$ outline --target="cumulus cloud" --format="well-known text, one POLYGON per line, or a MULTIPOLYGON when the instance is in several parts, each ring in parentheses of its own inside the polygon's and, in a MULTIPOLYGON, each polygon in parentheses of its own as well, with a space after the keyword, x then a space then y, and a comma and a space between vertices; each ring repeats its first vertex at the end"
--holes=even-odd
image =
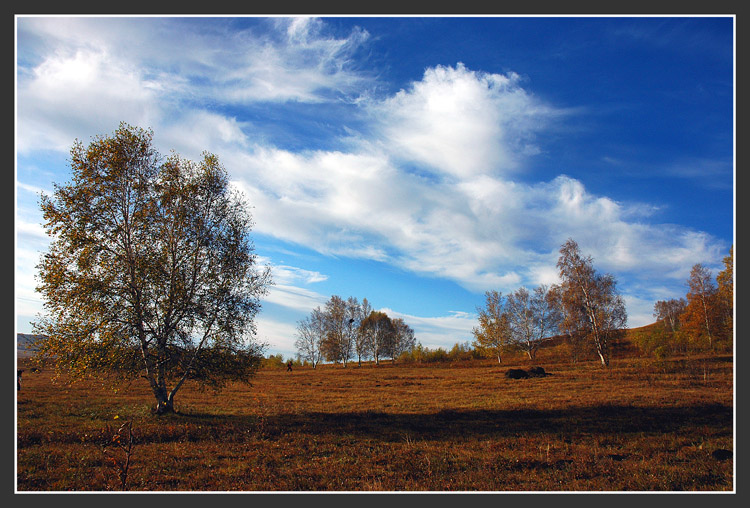
POLYGON ((463 178, 459 183, 438 182, 418 177, 395 164, 386 153, 372 151, 365 153, 312 152, 303 154, 260 148, 245 155, 241 170, 232 175, 254 205, 258 231, 309 247, 326 254, 373 259, 393 263, 414 272, 451 279, 471 290, 480 291, 492 288, 508 290, 523 284, 555 283, 557 279, 555 265, 560 245, 569 237, 576 238, 584 252, 593 256, 597 267, 605 271, 638 273, 643 277, 661 276, 684 278, 697 257, 716 258, 721 248, 707 235, 674 226, 633 222, 630 206, 588 192, 580 181, 564 176, 536 184, 520 183, 489 175, 463 178))
POLYGON ((22 152, 36 149, 68 151, 74 137, 83 132, 90 133, 100 129, 111 130, 111 126, 128 117, 131 122, 148 125, 153 122, 153 112, 159 110, 156 106, 156 94, 139 74, 138 70, 111 60, 104 49, 92 50, 80 49, 71 54, 61 52, 50 55, 39 65, 19 77, 18 98, 18 115, 23 121, 18 123, 17 148, 22 152), (71 125, 75 135, 71 137, 71 125))
POLYGON ((421 81, 415 82, 392 97, 373 106, 373 110, 383 137, 383 142, 395 156, 420 164, 431 170, 460 178, 478 174, 506 173, 516 168, 521 155, 538 152, 533 143, 533 135, 554 112, 523 89, 518 75, 514 73, 503 75, 471 71, 459 62, 455 67, 439 66, 427 69, 421 81))
POLYGON ((310 247, 327 254, 374 259, 395 264, 418 273, 452 279, 470 290, 503 289, 558 281, 555 267, 559 246, 569 237, 573 237, 604 271, 639 272, 646 278, 657 274, 677 278, 684 277, 697 256, 708 259, 717 255, 720 248, 710 236, 674 226, 634 221, 645 216, 642 203, 618 203, 609 198, 590 194, 581 181, 562 175, 548 182, 524 183, 513 181, 503 170, 505 162, 524 158, 519 142, 544 115, 555 116, 552 108, 537 103, 521 90, 516 77, 489 76, 458 65, 454 68, 442 67, 426 71, 423 80, 376 104, 367 104, 375 113, 384 137, 368 139, 349 152, 312 151, 296 153, 262 145, 244 153, 233 174, 255 208, 259 231, 310 247), (413 170, 391 141, 403 137, 394 133, 400 129, 412 136, 440 139, 434 147, 409 141, 411 162, 451 176, 447 179, 426 178, 413 170), (487 135, 462 136, 460 128, 451 136, 449 127, 470 122, 487 135), (488 151, 470 149, 476 139, 488 151), (445 152, 455 149, 463 158, 445 152), (425 114, 428 121, 421 122, 418 115, 425 114), (473 99, 462 103, 462 94, 473 99), (482 102, 480 109, 470 105, 482 102))

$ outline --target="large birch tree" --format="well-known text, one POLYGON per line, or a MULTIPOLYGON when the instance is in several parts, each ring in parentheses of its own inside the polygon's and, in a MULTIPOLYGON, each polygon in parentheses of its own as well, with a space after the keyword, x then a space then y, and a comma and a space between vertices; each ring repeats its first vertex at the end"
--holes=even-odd
POLYGON ((152 146, 153 133, 121 123, 113 135, 96 137, 87 147, 77 140, 71 151, 72 182, 55 186, 53 196, 41 195, 44 227, 53 240, 38 266, 39 290, 43 298, 46 314, 35 323, 35 332, 45 337, 39 345, 42 358, 54 358, 56 366, 77 378, 102 369, 128 378, 145 377, 156 400, 156 413, 174 412, 174 396, 189 379, 218 388, 228 380, 247 381, 257 368, 261 355, 260 346, 254 342, 255 318, 270 280, 270 270, 258 268, 250 235, 252 221, 241 196, 230 189, 227 173, 215 155, 204 153, 198 164, 174 154, 164 160, 152 146))
POLYGON ((623 298, 617 290, 615 277, 610 274, 600 274, 594 269, 592 257, 581 255, 578 244, 569 238, 561 247, 557 266, 561 280, 557 295, 563 320, 561 326, 571 337, 584 337, 591 342, 603 366, 609 366, 611 342, 622 335, 627 322, 627 315, 623 298))

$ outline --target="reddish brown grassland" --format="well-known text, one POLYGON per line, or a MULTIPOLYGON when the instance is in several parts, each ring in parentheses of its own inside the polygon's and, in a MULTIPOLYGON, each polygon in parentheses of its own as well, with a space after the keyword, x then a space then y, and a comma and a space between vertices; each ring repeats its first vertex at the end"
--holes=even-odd
POLYGON ((657 360, 637 357, 621 346, 608 370, 593 361, 571 364, 562 346, 540 350, 536 363, 552 374, 548 377, 513 380, 502 376, 508 368, 532 365, 520 356, 509 357, 502 366, 493 361, 475 360, 433 365, 357 365, 294 369, 262 369, 250 385, 231 385, 221 392, 200 391, 189 385, 176 398, 177 414, 158 417, 151 414, 152 397, 145 382, 135 381, 114 393, 95 380, 69 385, 51 382, 51 371, 26 372, 17 400, 17 491, 113 490, 238 491, 733 491, 733 460, 713 453, 733 449, 733 372, 731 355, 706 355, 657 360), (133 442, 126 474, 122 476, 126 451, 111 440, 123 422, 132 421, 133 442))

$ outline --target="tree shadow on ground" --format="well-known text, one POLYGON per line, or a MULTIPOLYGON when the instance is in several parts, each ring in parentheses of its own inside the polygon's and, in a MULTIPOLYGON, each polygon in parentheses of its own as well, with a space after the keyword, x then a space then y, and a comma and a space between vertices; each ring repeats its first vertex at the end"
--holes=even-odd
MULTIPOLYGON (((389 441, 403 441, 403 435, 416 435, 427 441, 455 440, 462 437, 473 438, 502 437, 535 434, 590 435, 647 433, 673 433, 685 428, 699 428, 712 429, 722 435, 732 435, 733 408, 720 404, 704 404, 699 405, 655 408, 624 405, 604 405, 547 410, 526 409, 510 410, 445 410, 433 413, 392 413, 373 411, 334 413, 318 412, 284 413, 263 417, 262 422, 264 433, 269 437, 295 433, 318 435, 332 434, 389 441)), ((180 415, 183 419, 221 426, 226 425, 239 429, 256 428, 261 418, 254 415, 217 415, 196 413, 180 415)))

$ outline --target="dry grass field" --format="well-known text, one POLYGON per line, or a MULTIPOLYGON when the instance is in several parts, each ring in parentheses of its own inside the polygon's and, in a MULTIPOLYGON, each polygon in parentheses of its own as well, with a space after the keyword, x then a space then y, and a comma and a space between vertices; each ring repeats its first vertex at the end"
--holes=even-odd
POLYGON ((186 386, 176 399, 178 414, 160 417, 151 415, 152 397, 144 381, 124 386, 115 394, 94 380, 70 386, 51 382, 51 371, 26 372, 17 405, 17 491, 112 490, 197 491, 733 491, 733 458, 716 457, 715 450, 733 450, 733 380, 731 356, 690 357, 661 361, 631 357, 616 359, 608 370, 590 362, 575 364, 542 350, 537 363, 551 373, 549 377, 514 380, 502 376, 509 367, 529 367, 519 356, 503 365, 479 360, 427 366, 405 365, 323 366, 317 369, 262 369, 250 385, 232 385, 218 394, 186 386), (127 453, 112 444, 112 437, 126 421, 132 421, 133 443, 126 477, 118 476, 127 453))

